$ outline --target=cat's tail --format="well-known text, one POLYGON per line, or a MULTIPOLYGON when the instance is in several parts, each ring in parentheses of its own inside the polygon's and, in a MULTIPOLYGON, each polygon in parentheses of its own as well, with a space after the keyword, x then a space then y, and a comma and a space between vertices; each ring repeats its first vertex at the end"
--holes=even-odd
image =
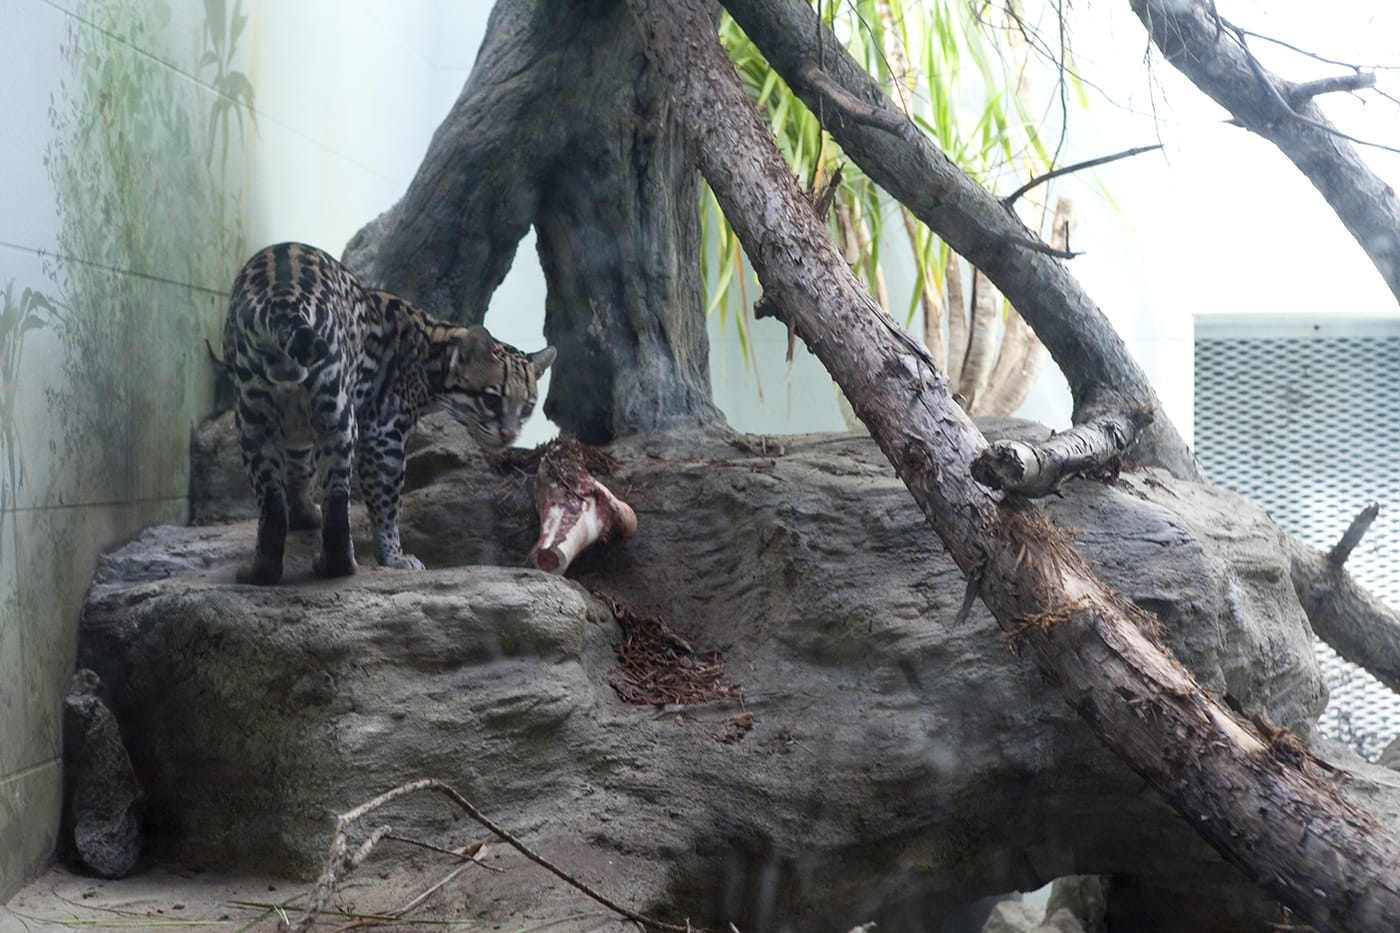
POLYGON ((329 355, 330 347, 326 340, 318 334, 314 328, 304 322, 297 322, 278 332, 278 340, 283 358, 268 369, 268 377, 273 383, 294 384, 303 382, 313 367, 329 355))

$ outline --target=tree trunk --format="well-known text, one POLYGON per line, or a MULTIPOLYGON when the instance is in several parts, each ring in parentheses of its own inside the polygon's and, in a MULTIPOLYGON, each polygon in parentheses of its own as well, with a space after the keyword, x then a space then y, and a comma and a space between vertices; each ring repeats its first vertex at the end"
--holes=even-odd
MULTIPOLYGON (((1103 741, 1135 769, 1224 856, 1310 923, 1329 929, 1389 931, 1400 912, 1400 847, 1376 822, 1341 797, 1306 751, 1288 736, 1239 719, 1207 695, 1157 639, 1154 621, 1100 583, 1069 544, 1032 506, 1013 498, 1000 501, 970 478, 971 465, 983 446, 980 436, 950 396, 946 379, 855 282, 797 185, 745 95, 697 0, 631 0, 654 63, 667 82, 703 173, 745 247, 778 317, 790 325, 832 373, 957 563, 1014 643, 1031 648, 1040 668, 1103 741)), ((791 54, 796 30, 774 37, 791 54)), ((952 192, 934 183, 934 199, 952 192)), ((1020 254, 1021 248, 1003 243, 998 250, 1020 254)), ((987 217, 968 218, 987 230, 987 217)), ((781 53, 765 48, 774 64, 781 53)))
POLYGON ((399 203, 361 230, 346 247, 345 262, 370 284, 392 290, 435 314, 471 324, 483 321, 490 297, 508 272, 520 239, 534 226, 547 287, 545 335, 559 350, 544 410, 561 428, 595 444, 636 432, 721 420, 711 401, 702 283, 695 258, 699 251, 698 179, 686 143, 677 136, 655 72, 647 63, 629 14, 621 0, 587 0, 563 4, 534 0, 501 0, 494 8, 477 62, 457 103, 434 137, 416 177, 399 203))

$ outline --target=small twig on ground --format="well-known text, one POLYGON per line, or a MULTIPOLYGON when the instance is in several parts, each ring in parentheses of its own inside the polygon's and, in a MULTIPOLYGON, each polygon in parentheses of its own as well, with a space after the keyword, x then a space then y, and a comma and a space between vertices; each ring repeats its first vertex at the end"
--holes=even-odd
POLYGON ((399 842, 423 848, 456 858, 461 861, 473 863, 479 867, 488 871, 499 873, 503 871, 480 861, 480 854, 484 849, 484 845, 479 842, 470 844, 457 850, 450 849, 422 841, 390 833, 384 837, 390 841, 399 842))
POLYGON ((407 914, 418 908, 442 888, 467 869, 474 860, 469 858, 467 863, 456 866, 446 875, 409 901, 389 912, 386 917, 367 917, 355 919, 350 923, 338 928, 334 933, 346 933, 351 930, 381 925, 388 922, 399 922, 407 914))
POLYGON ((312 889, 308 909, 295 924, 280 924, 295 933, 309 929, 333 893, 338 882, 365 859, 374 845, 392 831, 387 825, 377 828, 353 854, 349 854, 347 833, 353 823, 382 806, 406 795, 425 790, 445 795, 474 820, 527 858, 608 909, 640 925, 680 933, 688 928, 646 917, 611 900, 532 850, 515 836, 480 812, 472 803, 447 783, 434 778, 425 778, 406 783, 383 793, 338 816, 325 868, 312 889))

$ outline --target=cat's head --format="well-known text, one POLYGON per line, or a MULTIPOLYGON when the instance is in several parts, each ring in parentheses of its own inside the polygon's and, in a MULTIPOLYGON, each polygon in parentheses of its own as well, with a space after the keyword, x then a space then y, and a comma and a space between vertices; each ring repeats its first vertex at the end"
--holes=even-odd
POLYGON ((464 425, 479 444, 489 450, 503 449, 514 442, 536 406, 538 379, 556 359, 557 351, 552 346, 529 354, 494 339, 483 326, 469 327, 457 338, 450 354, 444 380, 443 406, 455 420, 464 425))

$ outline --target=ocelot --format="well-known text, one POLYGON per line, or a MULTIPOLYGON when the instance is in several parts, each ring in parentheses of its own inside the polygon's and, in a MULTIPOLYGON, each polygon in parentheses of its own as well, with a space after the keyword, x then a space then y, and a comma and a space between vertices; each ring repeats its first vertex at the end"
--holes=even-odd
POLYGON ((421 413, 433 406, 443 407, 485 449, 499 449, 512 443, 535 406, 537 381, 557 356, 552 346, 529 355, 492 338, 483 326, 464 327, 437 320, 391 294, 362 287, 346 268, 322 250, 296 242, 263 248, 246 263, 234 282, 224 332, 224 356, 236 389, 236 415, 242 456, 259 508, 256 551, 250 568, 240 571, 238 581, 270 586, 282 578, 286 530, 321 527, 321 548, 312 565, 316 574, 331 577, 356 573, 349 515, 351 463, 353 458, 371 523, 377 561, 388 568, 423 569, 423 564, 401 548, 398 521, 405 462, 405 442, 421 413), (310 495, 312 474, 319 478, 320 514, 310 495))

